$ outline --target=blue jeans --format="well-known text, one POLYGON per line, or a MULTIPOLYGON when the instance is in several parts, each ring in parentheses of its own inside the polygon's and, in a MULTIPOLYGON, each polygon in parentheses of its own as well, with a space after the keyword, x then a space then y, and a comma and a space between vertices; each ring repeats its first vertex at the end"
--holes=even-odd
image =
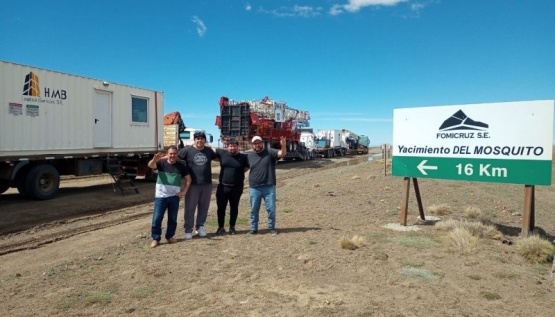
POLYGON ((166 209, 167 209, 168 213, 167 225, 165 238, 168 239, 172 238, 175 234, 177 226, 177 221, 179 205, 179 196, 171 196, 173 197, 159 198, 155 198, 154 203, 154 208, 151 231, 151 235, 153 240, 161 241, 162 231, 162 223, 166 209))
POLYGON ((259 214, 262 198, 264 201, 266 210, 268 218, 268 228, 271 230, 275 229, 276 215, 275 207, 276 203, 276 187, 273 185, 262 185, 264 186, 249 187, 250 201, 251 209, 250 222, 251 220, 250 229, 253 230, 258 230, 259 214))

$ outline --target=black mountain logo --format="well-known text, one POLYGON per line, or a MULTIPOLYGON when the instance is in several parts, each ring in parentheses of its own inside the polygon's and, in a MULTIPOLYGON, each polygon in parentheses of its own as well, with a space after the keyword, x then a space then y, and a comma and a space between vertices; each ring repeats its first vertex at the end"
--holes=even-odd
POLYGON ((440 131, 461 130, 482 130, 486 129, 490 126, 484 122, 475 121, 469 118, 461 109, 454 114, 443 122, 439 129, 440 131))

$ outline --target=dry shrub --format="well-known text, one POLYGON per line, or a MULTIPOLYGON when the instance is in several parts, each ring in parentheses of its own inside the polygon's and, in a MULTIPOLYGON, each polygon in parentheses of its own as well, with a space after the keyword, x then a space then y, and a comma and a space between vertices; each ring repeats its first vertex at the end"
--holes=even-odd
POLYGON ((536 235, 531 235, 531 236, 523 238, 517 241, 516 247, 519 254, 529 261, 533 263, 545 263, 552 259, 555 252, 555 247, 548 241, 536 235))
POLYGON ((345 237, 341 237, 340 241, 339 241, 341 246, 343 249, 354 250, 365 245, 365 241, 363 237, 356 235, 352 237, 354 238, 349 239, 345 237))
POLYGON ((440 230, 448 231, 459 226, 460 226, 460 220, 450 218, 443 221, 436 223, 435 228, 439 229, 440 230))
POLYGON ((502 238, 502 235, 494 226, 489 224, 485 224, 481 222, 473 221, 462 220, 452 219, 437 223, 436 227, 441 230, 447 230, 464 229, 471 233, 474 237, 485 238, 498 239, 502 238))
POLYGON ((483 215, 481 210, 477 207, 469 206, 470 207, 466 207, 463 213, 463 214, 466 219, 470 219, 479 220, 482 216, 483 215))
POLYGON ((463 213, 464 218, 468 219, 473 220, 479 221, 485 224, 491 224, 493 223, 491 215, 484 213, 477 207, 469 206, 470 207, 466 207, 463 213))
POLYGON ((471 254, 476 252, 478 244, 478 237, 474 236, 471 232, 464 228, 456 228, 448 233, 449 249, 452 251, 457 252, 461 254, 471 254))
POLYGON ((443 216, 441 215, 446 215, 450 213, 449 206, 446 204, 441 204, 439 205, 433 205, 428 208, 428 212, 432 215, 443 216))

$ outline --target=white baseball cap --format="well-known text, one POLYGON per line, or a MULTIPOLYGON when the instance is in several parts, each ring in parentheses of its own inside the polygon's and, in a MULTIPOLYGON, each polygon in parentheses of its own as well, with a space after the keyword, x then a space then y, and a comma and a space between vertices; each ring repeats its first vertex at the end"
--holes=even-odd
POLYGON ((251 141, 251 143, 253 143, 257 141, 263 142, 262 141, 264 140, 259 136, 254 136, 251 141))

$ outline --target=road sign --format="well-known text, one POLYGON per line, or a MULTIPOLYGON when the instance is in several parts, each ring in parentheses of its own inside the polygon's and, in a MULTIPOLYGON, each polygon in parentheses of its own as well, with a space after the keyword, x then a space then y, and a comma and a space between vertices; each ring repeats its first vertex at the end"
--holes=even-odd
POLYGON ((553 114, 555 101, 543 101, 513 102, 488 104, 394 109, 394 135, 392 161, 392 176, 427 178, 537 185, 551 185, 553 136, 553 114))
POLYGON ((434 157, 411 157, 393 156, 392 169, 392 175, 399 176, 422 178, 431 178, 457 180, 521 184, 551 185, 551 170, 552 162, 544 160, 540 161, 536 160, 513 160, 491 159, 450 158, 434 157))

